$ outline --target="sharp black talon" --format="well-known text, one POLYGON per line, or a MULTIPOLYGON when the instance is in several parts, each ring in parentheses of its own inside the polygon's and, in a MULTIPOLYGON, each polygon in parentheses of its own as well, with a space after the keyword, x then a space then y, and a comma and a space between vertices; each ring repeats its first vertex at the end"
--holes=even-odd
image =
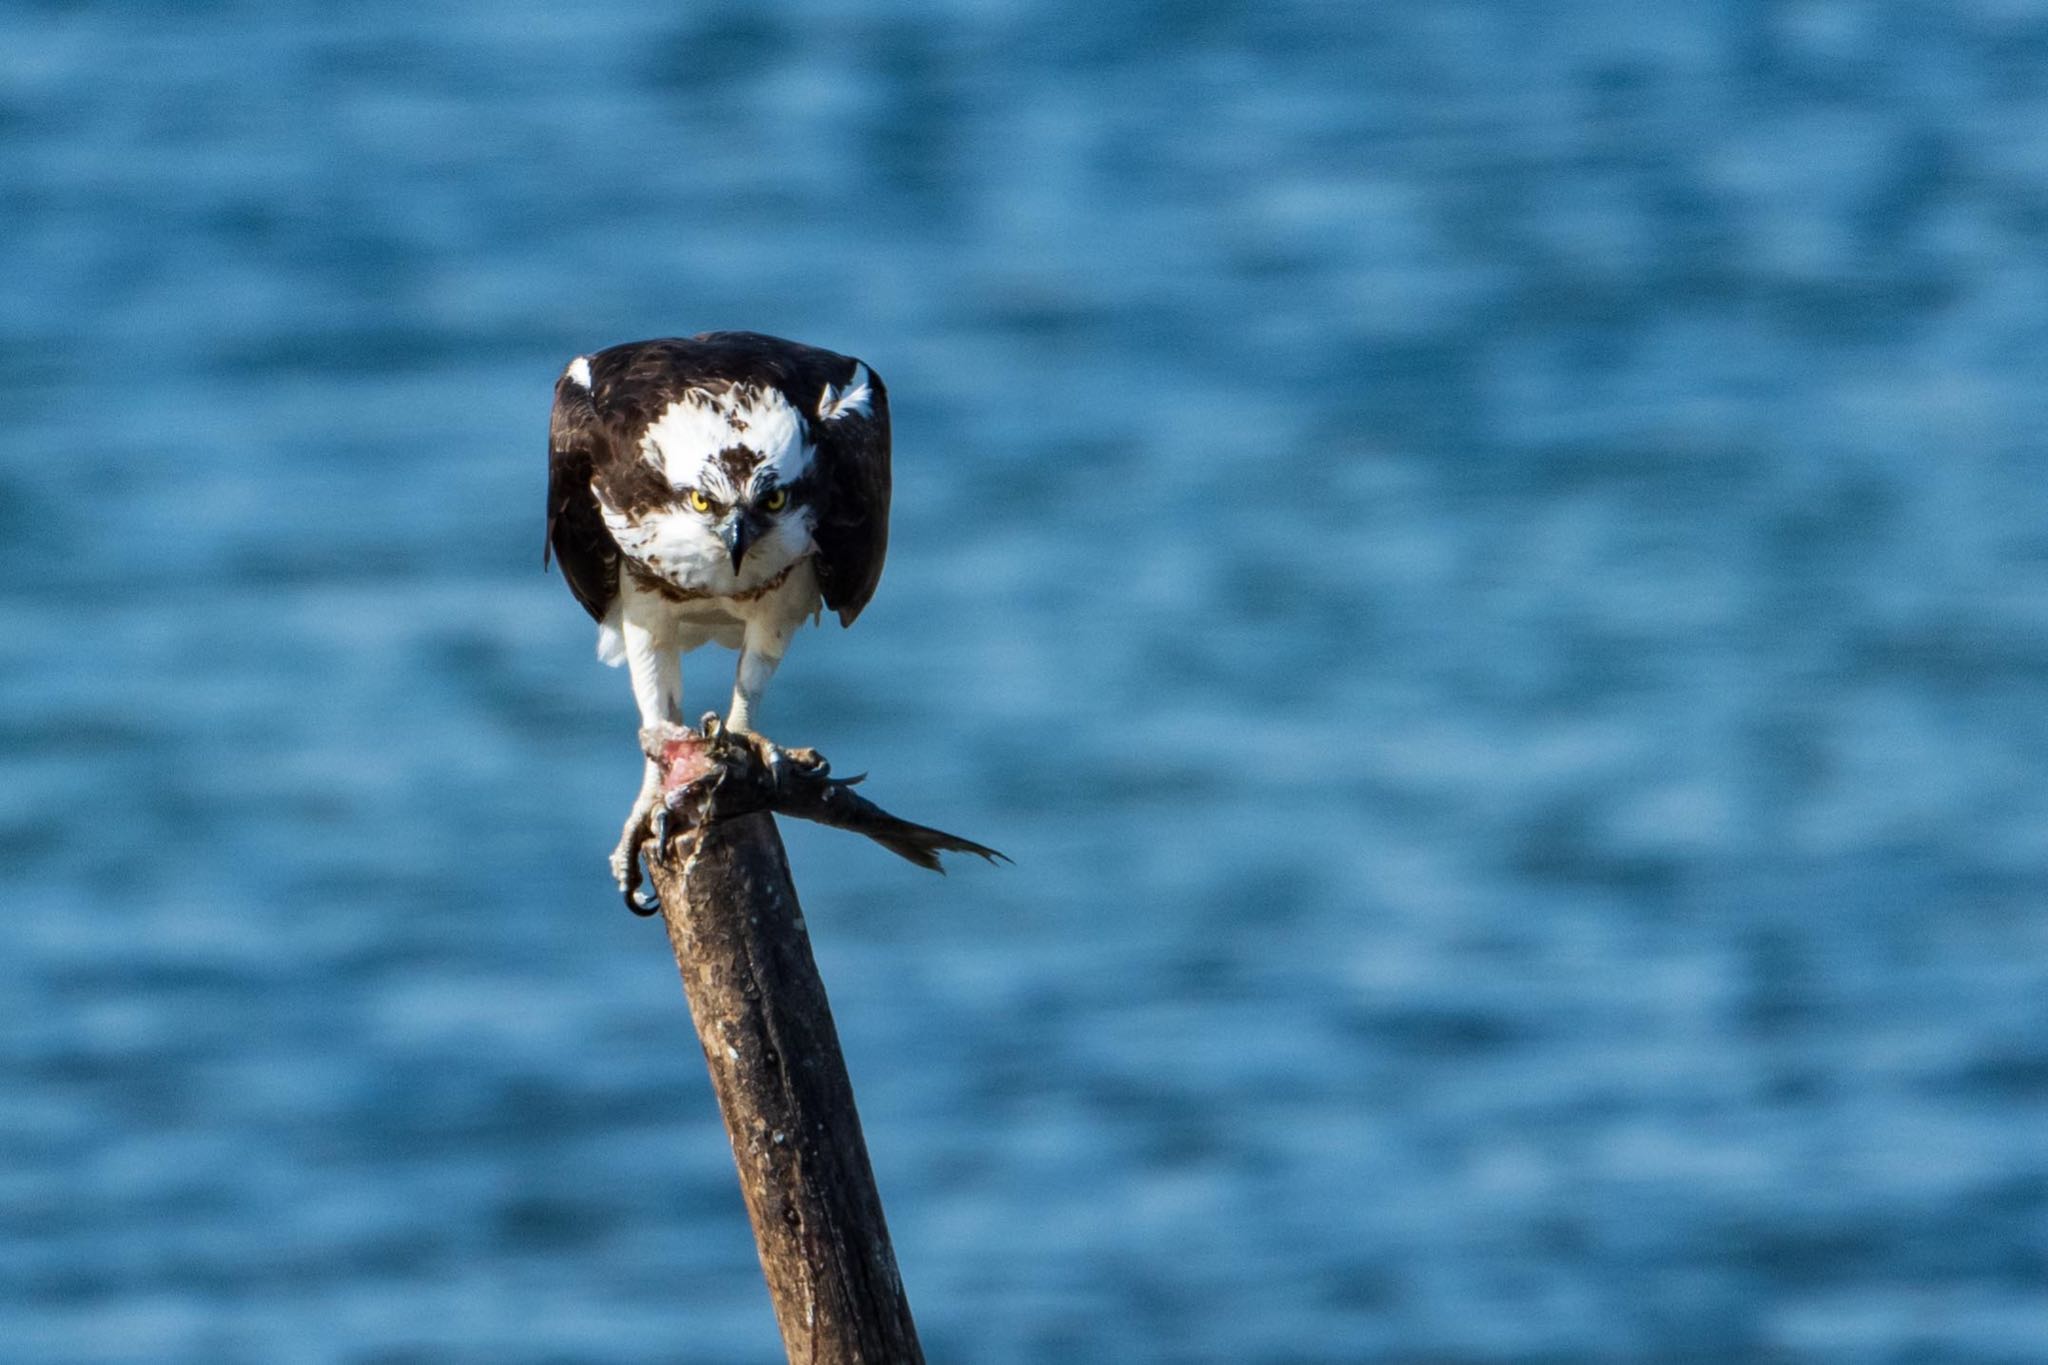
POLYGON ((637 851, 628 869, 626 885, 622 888, 623 898, 628 909, 638 916, 647 917, 656 914, 660 907, 658 897, 651 895, 641 895, 641 889, 643 882, 639 858, 637 851))

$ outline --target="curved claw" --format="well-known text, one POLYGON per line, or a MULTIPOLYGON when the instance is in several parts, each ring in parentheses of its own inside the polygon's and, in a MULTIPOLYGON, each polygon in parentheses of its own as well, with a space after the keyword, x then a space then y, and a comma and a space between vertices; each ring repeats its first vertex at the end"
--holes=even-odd
POLYGON ((650 892, 643 892, 643 878, 638 853, 636 849, 631 855, 620 887, 625 904, 636 915, 648 917, 658 913, 660 906, 659 898, 650 892))
POLYGON ((651 891, 642 892, 641 858, 644 854, 649 872, 659 861, 665 865, 668 845, 670 812, 665 803, 657 802, 646 817, 645 836, 649 843, 637 844, 630 864, 629 885, 624 889, 627 906, 637 915, 649 918, 660 911, 659 896, 651 891))

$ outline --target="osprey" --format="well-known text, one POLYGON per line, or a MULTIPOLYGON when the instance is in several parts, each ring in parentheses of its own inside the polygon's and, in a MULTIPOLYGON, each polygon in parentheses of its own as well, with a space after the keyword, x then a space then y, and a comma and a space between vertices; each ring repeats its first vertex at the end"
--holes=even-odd
MULTIPOLYGON (((680 655, 711 641, 740 651, 727 726, 751 731, 762 695, 799 625, 829 607, 849 626, 872 597, 884 564, 890 491, 890 434, 886 392, 881 379, 856 358, 745 331, 622 344, 572 359, 556 382, 552 415, 544 568, 551 552, 576 598, 598 623, 598 655, 607 665, 626 665, 643 727, 682 722, 680 655)), ((650 758, 610 867, 631 904, 640 881, 638 854, 659 801, 661 773, 650 758)))

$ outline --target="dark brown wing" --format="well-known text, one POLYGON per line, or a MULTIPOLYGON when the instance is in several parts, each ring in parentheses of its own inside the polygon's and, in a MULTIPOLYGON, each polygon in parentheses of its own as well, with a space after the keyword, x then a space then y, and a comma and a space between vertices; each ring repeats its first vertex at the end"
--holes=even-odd
POLYGON ((592 392, 565 373, 557 382, 551 423, 544 568, 551 554, 558 561, 572 593, 595 620, 603 621, 618 591, 619 554, 605 525, 591 486, 594 465, 609 454, 609 438, 593 406, 592 392))
POLYGON ((856 361, 848 361, 831 382, 842 386, 865 379, 870 391, 866 412, 850 409, 818 421, 814 468, 820 482, 815 539, 819 547, 816 568, 824 601, 849 626, 873 596, 882 572, 887 549, 891 486, 891 432, 886 388, 878 374, 856 361))

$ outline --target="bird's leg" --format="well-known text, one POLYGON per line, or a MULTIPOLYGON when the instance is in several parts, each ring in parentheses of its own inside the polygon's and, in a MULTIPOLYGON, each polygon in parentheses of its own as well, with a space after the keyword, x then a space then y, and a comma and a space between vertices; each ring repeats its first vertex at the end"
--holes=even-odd
MULTIPOLYGON (((621 623, 631 682, 643 729, 666 723, 681 724, 681 682, 678 652, 659 645, 648 631, 629 620, 621 623)), ((613 877, 630 908, 641 914, 652 914, 659 903, 641 895, 640 849, 651 832, 656 812, 666 812, 660 800, 662 775, 659 765, 650 758, 644 760, 643 780, 610 861, 613 877)))
POLYGON ((736 673, 735 686, 726 722, 727 729, 753 732, 754 716, 766 687, 779 665, 793 632, 753 620, 747 624, 736 673))

